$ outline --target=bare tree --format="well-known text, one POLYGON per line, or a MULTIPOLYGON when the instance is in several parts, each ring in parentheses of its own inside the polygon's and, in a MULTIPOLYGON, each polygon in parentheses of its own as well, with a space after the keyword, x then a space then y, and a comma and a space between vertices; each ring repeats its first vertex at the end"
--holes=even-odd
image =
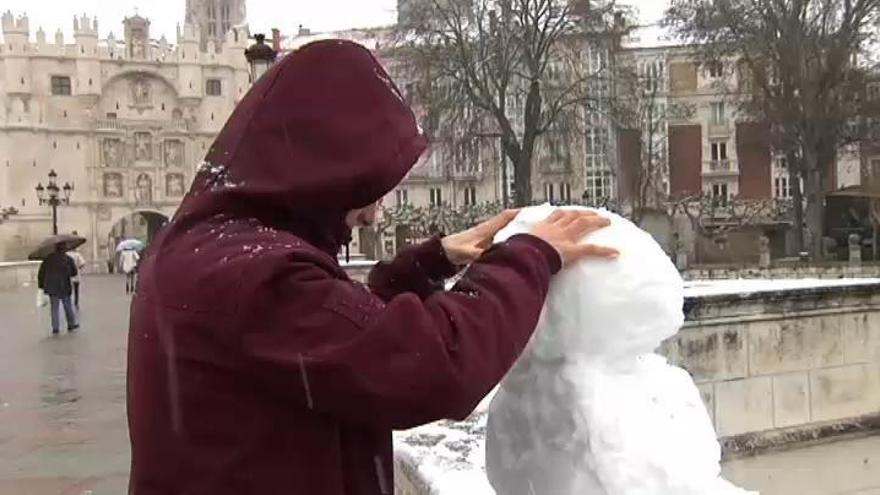
MULTIPOLYGON (((516 205, 526 205, 532 201, 531 180, 534 157, 542 135, 557 139, 575 134, 577 122, 582 122, 596 96, 589 93, 598 86, 590 84, 604 75, 606 67, 591 62, 590 54, 597 50, 604 50, 614 31, 610 15, 616 8, 613 0, 599 4, 583 1, 562 2, 558 0, 428 0, 418 12, 410 11, 408 22, 399 26, 395 55, 411 79, 406 89, 416 105, 424 110, 424 126, 439 141, 453 141, 477 138, 500 141, 501 154, 513 165, 514 198, 516 205)), ((507 167, 499 163, 503 176, 507 167)))
POLYGON ((792 204, 791 200, 773 199, 750 199, 714 197, 710 195, 693 195, 670 201, 667 205, 671 215, 682 214, 688 219, 694 232, 702 237, 713 240, 731 233, 744 230, 751 227, 784 221, 790 214, 792 204))
POLYGON ((868 75, 875 69, 864 48, 874 42, 880 9, 880 0, 673 0, 666 19, 686 41, 699 44, 707 61, 737 60, 742 97, 742 109, 756 120, 769 124, 772 145, 787 158, 792 178, 796 228, 803 243, 803 193, 806 197, 806 223, 811 233, 810 250, 814 259, 821 259, 825 190, 838 153, 843 146, 863 139, 873 122, 866 113, 863 96, 868 75), (801 191, 801 178, 805 189, 801 191))

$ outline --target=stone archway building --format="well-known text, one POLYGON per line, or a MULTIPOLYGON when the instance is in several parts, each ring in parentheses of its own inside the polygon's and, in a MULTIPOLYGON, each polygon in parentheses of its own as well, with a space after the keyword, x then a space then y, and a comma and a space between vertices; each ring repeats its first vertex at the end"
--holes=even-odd
POLYGON ((38 204, 34 189, 38 182, 45 184, 49 170, 56 170, 60 185, 67 181, 75 185, 70 206, 58 207, 59 232, 76 231, 90 240, 81 250, 97 269, 103 265, 108 233, 120 218, 145 209, 171 217, 191 182, 197 166, 234 107, 248 89, 248 67, 242 51, 248 46, 248 29, 244 22, 244 0, 189 0, 186 21, 174 44, 150 38, 150 20, 137 16, 124 19, 124 39, 99 38, 97 20, 85 16, 74 19, 74 43, 66 43, 60 31, 50 43, 41 29, 36 32, 36 42, 31 41, 27 16, 2 15, 3 42, 0 46, 0 207, 14 207, 19 211, 0 225, 0 260, 23 258, 29 249, 51 231, 51 210, 38 204), (230 10, 222 5, 237 4, 230 10))

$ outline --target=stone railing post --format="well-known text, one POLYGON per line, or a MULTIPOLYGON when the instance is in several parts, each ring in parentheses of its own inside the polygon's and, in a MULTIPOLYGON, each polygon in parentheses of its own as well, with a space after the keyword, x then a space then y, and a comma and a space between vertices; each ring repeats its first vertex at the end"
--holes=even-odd
POLYGON ((758 239, 759 255, 759 264, 760 268, 765 269, 769 268, 771 264, 771 255, 769 245, 769 238, 763 235, 758 239))
POLYGON ((861 250, 861 237, 857 234, 853 233, 848 237, 849 245, 849 262, 850 266, 860 266, 862 261, 861 250))

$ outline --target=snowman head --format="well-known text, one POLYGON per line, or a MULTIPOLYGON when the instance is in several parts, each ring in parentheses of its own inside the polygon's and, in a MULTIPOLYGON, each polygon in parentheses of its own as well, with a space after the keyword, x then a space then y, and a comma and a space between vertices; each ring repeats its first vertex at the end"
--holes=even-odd
MULTIPOLYGON (((612 221, 610 226, 588 235, 581 242, 616 248, 621 254, 616 260, 585 259, 563 269, 552 281, 538 326, 528 351, 540 358, 553 359, 578 356, 591 358, 618 359, 653 352, 663 340, 675 334, 683 323, 683 282, 675 267, 653 237, 626 219, 607 211, 576 207, 565 207, 571 209, 593 210, 612 221)), ((524 208, 512 223, 496 235, 495 241, 500 242, 515 234, 527 232, 536 224, 549 216, 557 208, 549 205, 524 208)))

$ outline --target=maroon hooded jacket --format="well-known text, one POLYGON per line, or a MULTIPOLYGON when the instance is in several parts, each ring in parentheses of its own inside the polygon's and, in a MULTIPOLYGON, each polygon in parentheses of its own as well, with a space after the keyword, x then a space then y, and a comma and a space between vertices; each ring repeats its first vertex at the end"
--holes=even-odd
POLYGON ((450 292, 443 291, 439 281, 454 273, 437 238, 408 250, 372 271, 369 288, 349 280, 334 256, 351 234, 344 221, 345 212, 377 201, 401 180, 427 146, 411 110, 376 59, 363 47, 344 41, 323 41, 298 49, 269 70, 242 100, 213 145, 177 215, 155 241, 141 265, 138 293, 132 307, 128 364, 128 410, 132 452, 130 494, 139 495, 305 494, 310 495, 391 494, 393 490, 391 429, 407 428, 444 418, 464 418, 500 380, 521 352, 535 327, 552 274, 561 267, 557 252, 537 238, 520 235, 486 252, 450 292))

